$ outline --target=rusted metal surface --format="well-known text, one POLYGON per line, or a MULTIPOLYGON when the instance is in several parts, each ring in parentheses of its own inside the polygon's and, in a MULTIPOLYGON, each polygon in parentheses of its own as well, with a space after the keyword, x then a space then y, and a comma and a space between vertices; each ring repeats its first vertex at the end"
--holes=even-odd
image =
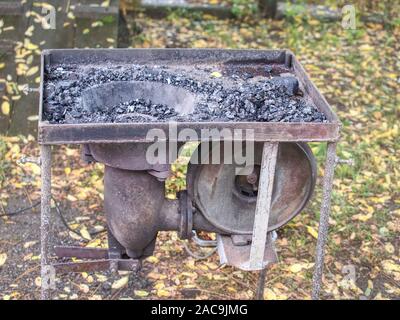
MULTIPOLYGON (((238 268, 247 271, 252 271, 249 267, 251 244, 243 245, 235 245, 232 240, 232 236, 218 235, 217 239, 218 245, 218 253, 220 256, 220 262, 223 264, 227 264, 238 268)), ((276 263, 278 260, 274 243, 271 236, 269 232, 265 246, 264 254, 263 259, 263 263, 265 267, 269 264, 276 263)))
POLYGON ((264 268, 259 272, 256 290, 255 296, 255 300, 263 300, 264 298, 265 281, 266 279, 267 268, 264 268))
MULTIPOLYGON (((169 123, 121 123, 115 124, 111 123, 97 124, 75 124, 77 125, 65 124, 61 125, 55 124, 48 124, 43 122, 39 129, 38 141, 42 144, 80 144, 89 143, 93 144, 98 143, 125 143, 129 142, 144 143, 155 142, 151 139, 148 139, 147 134, 150 129, 162 130, 168 140, 184 142, 189 141, 197 141, 200 139, 191 139, 181 138, 181 141, 175 136, 169 136, 169 123)), ((178 136, 181 131, 188 128, 193 129, 196 133, 198 137, 201 137, 201 131, 215 129, 220 130, 224 129, 230 131, 233 137, 235 136, 235 130, 244 132, 249 129, 254 131, 254 141, 301 142, 305 142, 336 141, 339 137, 339 132, 338 125, 333 123, 275 123, 227 122, 204 122, 200 123, 188 122, 190 123, 181 122, 177 124, 178 136)), ((239 140, 245 140, 243 137, 239 140)))
POLYGON ((69 258, 73 257, 81 259, 108 259, 108 251, 107 249, 97 248, 75 247, 71 246, 55 246, 54 248, 54 252, 58 258, 69 258))
MULTIPOLYGON (((221 164, 189 164, 187 179, 187 183, 189 195, 194 201, 197 208, 211 224, 215 226, 224 233, 231 234, 252 234, 254 217, 257 196, 243 195, 237 191, 235 169, 242 165, 224 164, 224 159, 221 159, 221 164)), ((309 147, 305 144, 285 143, 280 143, 275 176, 275 185, 272 198, 272 211, 270 217, 269 231, 279 228, 290 220, 302 210, 312 195, 316 180, 316 162, 309 147)), ((262 144, 255 144, 254 165, 261 165, 262 144)), ((211 163, 212 159, 207 158, 212 154, 210 147, 210 153, 204 155, 205 159, 201 160, 207 163, 211 163)), ((221 147, 220 154, 223 155, 224 145, 215 147, 221 147)), ((204 153, 199 150, 199 154, 204 153)))
POLYGON ((166 148, 166 163, 155 163, 149 164, 146 160, 146 153, 151 143, 145 143, 141 144, 133 143, 115 143, 113 144, 92 144, 88 146, 92 157, 97 161, 103 163, 108 166, 126 170, 153 170, 158 172, 169 171, 170 167, 169 163, 173 163, 176 159, 176 157, 170 157, 169 155, 177 154, 177 150, 181 147, 182 143, 175 145, 176 151, 172 150, 170 151, 168 145, 166 148))
POLYGON ((106 166, 104 183, 105 193, 105 209, 108 225, 111 232, 121 245, 125 247, 128 255, 132 258, 136 258, 145 255, 151 255, 154 248, 154 241, 159 230, 161 216, 160 211, 165 200, 164 193, 164 184, 160 182, 154 177, 142 171, 133 171, 123 170, 106 166))
MULTIPOLYGON (((336 141, 339 137, 339 122, 322 96, 312 83, 291 52, 286 50, 229 50, 207 49, 102 49, 94 50, 51 50, 43 52, 43 62, 42 66, 63 63, 67 64, 71 63, 84 65, 106 63, 123 64, 132 61, 139 64, 186 64, 192 66, 200 63, 214 65, 261 63, 280 65, 284 68, 290 68, 295 76, 299 78, 301 89, 305 90, 306 97, 310 98, 315 106, 321 111, 325 113, 328 119, 328 123, 279 123, 257 122, 181 122, 177 124, 178 134, 181 129, 189 128, 195 130, 201 138, 201 129, 212 129, 243 130, 250 129, 254 130, 254 141, 336 141)), ((174 141, 178 138, 169 134, 169 123, 162 123, 74 124, 64 125, 50 124, 45 121, 39 121, 39 144, 90 143, 154 142, 146 137, 149 129, 159 129, 164 131, 168 140, 174 141)), ((42 107, 38 118, 43 119, 42 107)), ((42 106, 43 99, 39 102, 42 106)))
POLYGON ((323 184, 323 190, 318 233, 318 237, 316 251, 315 264, 313 278, 312 298, 315 300, 319 298, 321 288, 322 276, 324 264, 325 246, 328 234, 330 210, 331 204, 331 198, 336 160, 336 143, 329 143, 327 149, 326 160, 323 184))
MULTIPOLYGON (((51 124, 39 120, 39 142, 42 146, 42 233, 42 278, 46 276, 43 270, 48 266, 48 242, 50 203, 50 147, 46 145, 73 143, 85 144, 85 158, 105 163, 105 209, 109 231, 109 250, 98 249, 55 247, 56 254, 63 257, 72 257, 91 260, 79 262, 62 262, 54 265, 56 272, 76 272, 106 270, 138 270, 139 260, 153 253, 158 231, 179 231, 182 238, 191 238, 193 230, 218 233, 218 249, 221 261, 245 270, 259 270, 278 260, 270 231, 283 226, 303 209, 313 192, 316 176, 316 162, 306 141, 328 141, 328 147, 320 225, 313 282, 313 298, 318 298, 323 267, 324 247, 326 241, 330 206, 330 197, 334 170, 336 142, 339 138, 340 123, 326 101, 311 82, 304 70, 290 51, 231 50, 157 49, 103 50, 49 50, 42 54, 42 79, 44 65, 77 63, 84 65, 107 63, 126 64, 133 62, 140 64, 187 64, 193 66, 199 63, 248 68, 253 63, 252 67, 257 73, 257 65, 272 64, 276 69, 289 70, 298 77, 302 92, 328 118, 328 123, 209 122, 176 123, 177 134, 183 129, 192 128, 200 138, 202 129, 222 129, 231 131, 233 141, 244 141, 250 137, 236 135, 237 130, 253 130, 256 143, 255 164, 262 167, 262 145, 271 146, 272 157, 267 170, 256 168, 241 180, 236 180, 235 165, 219 164, 190 164, 187 177, 188 192, 182 192, 178 200, 173 201, 165 199, 164 179, 168 176, 170 165, 165 163, 149 164, 146 159, 146 152, 153 141, 146 136, 150 129, 162 129, 165 134, 165 140, 178 141, 177 148, 187 141, 186 135, 182 140, 170 132, 168 123, 51 124), (274 151, 280 142, 276 157, 274 151), (269 206, 272 212, 263 212, 269 206), (256 210, 260 219, 254 219, 256 210), (132 259, 122 259, 126 255, 132 259)), ((261 296, 266 275, 262 272, 257 296, 261 296)), ((42 80, 39 117, 42 119, 43 85, 42 80)), ((42 298, 49 298, 48 290, 42 289, 42 298)), ((212 140, 224 140, 215 136, 212 140)), ((173 162, 173 157, 166 161, 173 162)))
POLYGON ((181 193, 180 200, 169 200, 165 198, 165 183, 145 171, 124 170, 107 166, 105 166, 105 209, 108 225, 112 234, 118 242, 125 248, 128 255, 134 259, 152 254, 154 247, 154 241, 159 231, 179 231, 182 238, 190 238, 192 229, 211 232, 222 232, 217 227, 208 221, 199 213, 193 214, 191 201, 187 197, 185 192, 181 193))
POLYGON ((110 269, 116 271, 120 270, 125 271, 137 271, 140 267, 140 261, 132 259, 122 259, 120 247, 115 242, 114 244, 112 235, 109 235, 109 249, 80 247, 62 246, 54 246, 54 252, 58 258, 67 258, 88 259, 87 261, 71 262, 64 262, 52 264, 52 266, 57 273, 78 272, 103 271, 110 269))

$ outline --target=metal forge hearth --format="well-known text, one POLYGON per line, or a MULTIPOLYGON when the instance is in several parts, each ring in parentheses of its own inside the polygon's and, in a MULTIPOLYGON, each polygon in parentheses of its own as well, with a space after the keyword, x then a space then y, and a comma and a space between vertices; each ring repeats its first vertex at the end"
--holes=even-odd
MULTIPOLYGON (((189 239, 199 231, 217 233, 217 248, 222 262, 247 270, 261 270, 258 297, 262 296, 266 266, 277 261, 274 245, 274 232, 300 213, 312 195, 316 180, 316 161, 306 142, 327 142, 327 150, 312 297, 318 299, 320 290, 334 170, 337 161, 336 144, 339 138, 340 123, 326 101, 313 84, 291 51, 188 49, 98 49, 79 50, 46 50, 42 55, 39 141, 41 148, 42 189, 41 216, 41 250, 42 282, 47 280, 49 272, 74 272, 104 270, 138 270, 141 259, 152 254, 158 231, 177 231, 182 239, 189 239), (206 108, 202 95, 171 85, 169 78, 160 84, 152 72, 150 80, 141 78, 142 74, 115 80, 108 78, 101 84, 88 85, 77 100, 80 110, 84 109, 88 118, 97 113, 96 121, 75 121, 80 115, 70 113, 68 102, 64 112, 49 115, 47 104, 49 94, 45 82, 47 70, 70 70, 69 65, 81 70, 98 66, 128 68, 133 64, 142 67, 170 66, 191 71, 205 70, 217 78, 230 74, 246 75, 244 79, 262 77, 283 82, 286 92, 295 90, 311 103, 322 117, 317 121, 283 121, 245 121, 229 121, 226 117, 201 120, 204 115, 196 116, 191 121, 181 116, 195 111, 195 105, 201 101, 206 108), (109 250, 77 247, 49 247, 51 187, 51 145, 78 144, 83 146, 84 159, 105 164, 105 183, 104 205, 107 219, 109 250), (175 148, 179 148, 188 141, 201 141, 197 150, 201 160, 188 164, 187 190, 180 192, 177 200, 165 200, 164 180, 168 177, 173 156, 165 163, 149 163, 146 153, 155 141, 148 134, 150 130, 162 131, 166 142, 175 142, 175 148), (244 145, 249 136, 238 136, 236 131, 251 132, 254 143, 254 161, 252 170, 244 175, 237 173, 240 167, 236 162, 214 164, 210 159, 215 144, 222 150, 228 141, 221 136, 198 139, 182 134, 187 128, 202 138, 202 130, 219 130, 231 133, 232 141, 244 145), (160 107, 161 113, 173 115, 175 135, 171 134, 171 123, 167 118, 159 122, 155 115, 132 112, 111 117, 106 106, 124 105, 129 100, 136 104, 132 110, 147 110, 139 103, 147 97, 160 107), (71 257, 80 258, 81 262, 50 263, 50 255, 54 252, 60 258, 71 257), (174 105, 172 111, 163 105, 174 105)), ((42 285, 42 298, 50 298, 49 286, 42 285)))

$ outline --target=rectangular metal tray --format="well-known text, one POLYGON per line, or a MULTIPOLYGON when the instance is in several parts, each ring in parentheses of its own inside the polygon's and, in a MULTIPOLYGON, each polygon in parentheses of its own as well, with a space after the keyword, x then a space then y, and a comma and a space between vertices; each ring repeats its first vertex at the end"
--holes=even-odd
POLYGON ((237 50, 215 49, 66 49, 43 50, 41 60, 41 78, 38 140, 40 144, 67 144, 100 143, 151 142, 145 139, 149 129, 160 129, 164 131, 167 139, 176 140, 169 136, 169 126, 167 122, 135 123, 52 124, 43 120, 42 114, 43 108, 43 90, 44 70, 45 66, 56 65, 61 63, 82 65, 93 64, 127 64, 125 63, 152 65, 171 64, 190 65, 199 64, 220 65, 228 63, 264 65, 273 64, 287 68, 299 79, 304 95, 310 99, 316 107, 326 115, 328 123, 288 123, 266 122, 177 122, 177 130, 188 128, 195 130, 199 136, 202 129, 227 129, 232 131, 236 129, 253 129, 255 141, 291 141, 295 142, 326 141, 335 141, 339 140, 340 122, 323 96, 311 81, 307 74, 292 52, 288 50, 237 50))

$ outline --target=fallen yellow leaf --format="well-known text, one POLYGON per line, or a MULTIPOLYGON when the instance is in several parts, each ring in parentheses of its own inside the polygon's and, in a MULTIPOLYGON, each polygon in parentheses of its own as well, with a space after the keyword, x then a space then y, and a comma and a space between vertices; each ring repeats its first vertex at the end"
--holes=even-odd
POLYGON ((146 291, 142 290, 134 290, 134 294, 139 297, 146 297, 150 294, 146 291))
POLYGON ((371 218, 372 218, 373 214, 371 213, 367 213, 369 214, 358 214, 353 216, 352 219, 354 220, 358 220, 364 222, 365 222, 371 218))
POLYGON ((87 227, 82 227, 80 231, 81 236, 85 239, 88 240, 92 240, 91 236, 87 229, 85 228, 87 227))
POLYGON ((146 260, 151 263, 157 263, 159 261, 157 257, 153 256, 149 256, 146 260))
POLYGON ((72 202, 78 201, 77 200, 77 198, 72 195, 68 194, 70 195, 67 195, 67 199, 72 202))
POLYGON ((5 253, 1 253, 0 256, 0 267, 4 265, 7 259, 7 254, 5 253))
POLYGON ((162 289, 158 290, 157 291, 157 296, 160 297, 169 297, 170 295, 169 291, 162 289))
POLYGON ((223 76, 222 75, 220 72, 214 71, 216 72, 212 72, 211 75, 211 76, 215 78, 219 78, 223 76))
POLYGON ((309 269, 313 267, 314 263, 296 263, 288 267, 288 270, 293 273, 297 273, 304 269, 309 269))
POLYGON ((1 110, 4 115, 8 115, 10 112, 10 105, 8 101, 4 101, 1 106, 1 110))
POLYGON ((391 260, 383 260, 382 263, 384 270, 390 272, 400 272, 400 265, 396 263, 391 260))
POLYGON ((266 288, 264 294, 264 300, 276 300, 277 298, 275 293, 272 289, 268 288, 266 288))
POLYGON ((33 75, 39 71, 39 67, 37 66, 35 66, 31 68, 26 72, 26 76, 28 76, 28 77, 33 75))
POLYGON ((126 276, 116 281, 112 284, 112 289, 116 290, 124 288, 128 284, 129 280, 129 276, 126 276))
POLYGON ((307 230, 309 234, 310 233, 316 240, 318 237, 318 233, 313 227, 309 226, 307 226, 307 230))

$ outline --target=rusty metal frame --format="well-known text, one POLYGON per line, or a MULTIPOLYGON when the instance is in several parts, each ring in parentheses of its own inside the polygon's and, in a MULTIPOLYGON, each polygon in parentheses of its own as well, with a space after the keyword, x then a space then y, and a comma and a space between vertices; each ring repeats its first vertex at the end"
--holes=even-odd
MULTIPOLYGON (((255 140, 270 144, 281 142, 327 142, 327 149, 319 227, 314 272, 312 286, 312 299, 319 299, 323 270, 325 245, 327 239, 334 172, 336 161, 336 149, 341 124, 325 99, 310 80, 308 75, 292 53, 288 50, 273 51, 265 50, 223 50, 163 49, 130 49, 126 50, 53 50, 43 52, 42 57, 39 122, 39 136, 38 140, 41 148, 42 191, 41 198, 41 273, 42 279, 46 279, 49 265, 50 204, 51 200, 51 145, 93 143, 101 143, 146 142, 146 131, 151 128, 159 128, 167 132, 167 123, 143 124, 106 124, 52 125, 42 120, 42 115, 44 67, 54 61, 66 61, 77 58, 89 61, 96 61, 100 58, 116 62, 122 62, 132 55, 143 62, 150 57, 150 61, 161 61, 168 62, 172 59, 179 62, 188 58, 192 63, 212 59, 217 61, 239 58, 251 59, 256 57, 279 61, 283 59, 283 63, 291 65, 295 74, 299 79, 305 92, 312 100, 317 107, 327 115, 329 122, 321 124, 313 123, 179 123, 177 129, 188 127, 198 131, 204 128, 255 129, 255 140), (113 54, 118 51, 118 55, 113 54)), ((98 263, 99 267, 123 267, 120 257, 109 256, 110 259, 98 259, 94 262, 83 262, 80 266, 93 267, 98 263)), ((260 277, 257 290, 257 298, 263 297, 266 272, 264 268, 260 273, 260 277)), ((41 299, 50 299, 50 287, 42 285, 41 299)), ((63 266, 55 265, 58 270, 74 271, 72 265, 64 264, 63 266)), ((167 139, 172 138, 167 135, 167 139)))
MULTIPOLYGON (((235 50, 213 49, 92 49, 88 50, 70 49, 55 50, 43 50, 41 58, 41 84, 40 93, 43 98, 44 67, 60 63, 80 63, 84 65, 107 63, 118 63, 122 64, 132 61, 139 64, 188 64, 195 65, 201 63, 205 63, 217 65, 251 61, 261 61, 285 66, 291 69, 294 75, 298 78, 305 96, 312 101, 317 108, 327 116, 328 122, 324 123, 286 123, 252 122, 177 122, 177 133, 182 129, 189 128, 195 130, 199 135, 202 129, 222 129, 229 130, 234 134, 234 130, 241 130, 245 133, 246 129, 254 129, 254 141, 296 142, 325 141, 335 141, 339 139, 340 122, 329 106, 326 100, 311 81, 308 75, 295 56, 290 50, 235 50)), ((153 142, 147 140, 147 132, 151 129, 158 129, 163 130, 167 139, 173 141, 177 137, 170 136, 168 123, 157 122, 151 123, 119 123, 71 124, 51 124, 43 119, 43 99, 40 98, 38 140, 42 144, 61 144, 108 143, 141 142, 153 142)), ((186 136, 183 142, 187 142, 186 136)))
MULTIPOLYGON (((336 153, 337 142, 327 142, 327 150, 325 160, 325 164, 323 180, 322 200, 321 204, 317 243, 315 254, 315 263, 312 282, 312 299, 317 301, 320 297, 320 294, 322 282, 322 278, 324 265, 325 249, 328 234, 332 192, 334 176, 334 171, 338 160, 336 153)), ((255 298, 259 300, 263 299, 266 275, 266 271, 267 265, 260 271, 256 291, 255 298)), ((253 239, 256 232, 256 219, 253 234, 253 239)), ((268 214, 264 212, 264 219, 267 219, 268 214)), ((261 250, 263 246, 260 244, 257 250, 261 250)))
MULTIPOLYGON (((116 256, 111 257, 106 249, 94 249, 90 250, 83 248, 56 247, 55 250, 56 255, 66 257, 88 258, 93 260, 75 263, 68 263, 50 264, 49 255, 50 220, 51 198, 51 145, 40 145, 41 157, 41 179, 42 183, 41 192, 41 273, 42 281, 48 279, 49 267, 54 267, 55 271, 60 272, 80 272, 84 269, 93 271, 109 269, 130 270, 141 267, 136 260, 126 260, 116 256)), ((320 213, 320 218, 317 243, 315 255, 315 264, 312 285, 312 299, 319 299, 322 281, 324 263, 325 249, 328 233, 331 199, 334 175, 334 171, 337 161, 336 152, 337 142, 328 142, 325 164, 325 171, 323 179, 323 192, 320 213)), ((262 299, 264 291, 266 272, 264 266, 260 272, 257 288, 256 299, 262 299)), ((50 286, 42 284, 41 295, 41 299, 45 300, 50 299, 50 286)), ((265 213, 262 218, 266 220, 265 213)), ((112 243, 109 244, 111 249, 112 243)), ((257 233, 256 230, 253 235, 257 233)))
POLYGON ((320 219, 318 233, 317 245, 315 255, 315 263, 312 284, 312 299, 316 300, 319 299, 322 281, 322 277, 324 264, 325 249, 328 233, 332 191, 334 176, 334 172, 337 161, 336 150, 337 142, 327 143, 327 149, 324 172, 321 208, 320 211, 320 219))
POLYGON ((74 262, 65 262, 52 264, 56 272, 61 273, 91 271, 98 271, 111 270, 115 272, 119 270, 126 271, 136 271, 141 267, 140 261, 133 259, 123 259, 122 257, 113 246, 109 246, 109 249, 80 247, 60 246, 55 246, 54 251, 57 257, 62 258, 67 258, 90 259, 86 261, 74 262))

